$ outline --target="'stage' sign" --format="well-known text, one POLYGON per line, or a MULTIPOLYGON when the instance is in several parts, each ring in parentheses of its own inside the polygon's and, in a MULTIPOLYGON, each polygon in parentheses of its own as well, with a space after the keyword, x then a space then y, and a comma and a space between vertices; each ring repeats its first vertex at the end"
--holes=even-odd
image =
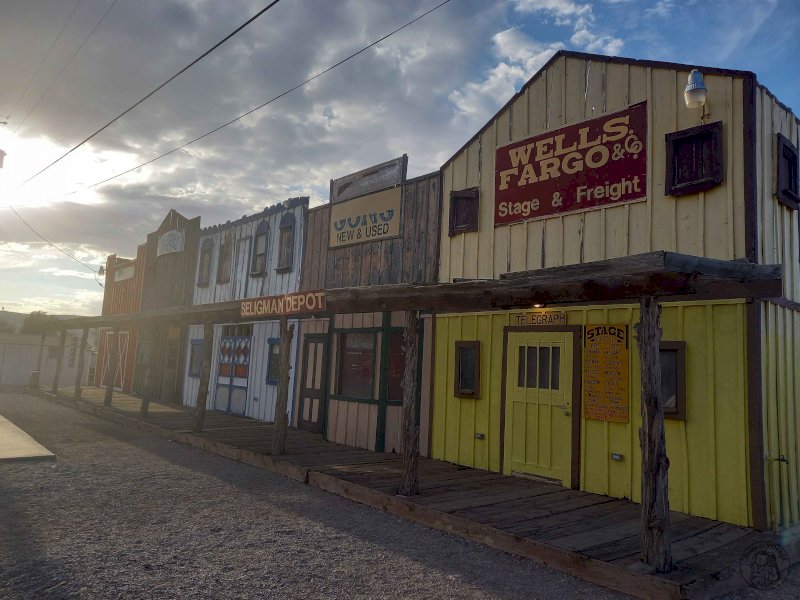
POLYGON ((583 416, 589 419, 627 423, 629 418, 628 372, 629 352, 628 326, 624 324, 616 325, 584 325, 583 364, 583 416))
POLYGON ((326 299, 324 290, 307 291, 275 296, 268 296, 241 300, 240 307, 240 314, 242 318, 262 318, 274 316, 307 314, 324 312, 326 308, 326 299))
POLYGON ((579 211, 601 206, 646 198, 646 182, 647 112, 646 103, 639 103, 624 110, 510 144, 497 149, 495 177, 495 227, 555 214, 579 211))
POLYGON ((400 235, 401 187, 391 189, 331 205, 329 245, 332 248, 396 237, 400 235))

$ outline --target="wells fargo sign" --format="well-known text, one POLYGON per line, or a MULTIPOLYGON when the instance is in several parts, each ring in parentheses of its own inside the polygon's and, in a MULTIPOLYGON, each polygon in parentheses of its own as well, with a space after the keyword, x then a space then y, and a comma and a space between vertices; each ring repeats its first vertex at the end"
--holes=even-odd
POLYGON ((495 227, 555 214, 579 211, 601 206, 646 198, 646 180, 647 114, 646 103, 639 103, 624 110, 510 144, 497 149, 495 179, 495 227))
POLYGON ((329 242, 331 248, 397 237, 400 233, 401 201, 401 187, 391 189, 331 205, 331 212, 329 242))
POLYGON ((240 314, 242 318, 262 318, 315 313, 326 311, 326 298, 324 290, 314 290, 316 291, 301 292, 282 295, 261 297, 241 300, 240 307, 240 314))
POLYGON ((583 417, 589 419, 627 423, 629 418, 628 370, 629 356, 629 338, 627 325, 586 325, 584 329, 582 386, 583 392, 583 417))

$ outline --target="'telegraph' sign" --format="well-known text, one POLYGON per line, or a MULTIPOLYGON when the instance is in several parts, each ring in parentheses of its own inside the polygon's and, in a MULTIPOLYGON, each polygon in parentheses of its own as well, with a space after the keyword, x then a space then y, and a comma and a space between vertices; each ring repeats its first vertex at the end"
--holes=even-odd
POLYGON ((647 142, 647 103, 639 103, 624 110, 510 144, 497 149, 495 177, 495 227, 556 214, 572 212, 645 198, 647 170, 646 152, 647 142))
POLYGON ((331 205, 329 245, 332 248, 397 237, 400 233, 401 203, 401 187, 396 187, 388 190, 337 203, 331 205))

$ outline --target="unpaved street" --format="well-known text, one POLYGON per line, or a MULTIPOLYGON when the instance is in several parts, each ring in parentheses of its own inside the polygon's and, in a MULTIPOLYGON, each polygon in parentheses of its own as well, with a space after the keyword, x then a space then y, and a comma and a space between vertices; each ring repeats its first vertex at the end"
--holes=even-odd
POLYGON ((489 548, 419 526, 267 472, 131 430, 22 393, 0 392, 0 412, 56 454, 58 461, 0 464, 0 598, 561 598, 622 598, 617 594, 489 548))

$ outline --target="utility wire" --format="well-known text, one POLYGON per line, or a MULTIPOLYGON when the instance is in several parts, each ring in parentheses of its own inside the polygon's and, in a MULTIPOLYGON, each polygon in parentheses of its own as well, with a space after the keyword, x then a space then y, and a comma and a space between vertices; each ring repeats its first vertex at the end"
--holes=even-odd
POLYGON ((25 219, 18 212, 13 206, 8 206, 20 220, 35 234, 47 244, 86 268, 96 274, 96 269, 85 263, 52 242, 45 237, 38 231, 25 219))
POLYGON ((13 105, 6 118, 8 120, 17 108, 19 102, 27 93, 30 87, 55 46, 60 39, 68 23, 70 22, 82 0, 77 0, 77 1, 68 17, 63 23, 61 28, 38 65, 33 74, 29 79, 24 89, 17 97, 13 105))
POLYGON ((129 169, 75 191, 63 195, 68 196, 93 188, 148 165, 209 136, 276 101, 281 98, 302 87, 350 60, 418 21, 451 1, 445 0, 444 1, 401 26, 329 67, 319 72, 302 82, 261 104, 209 131, 162 154, 129 169))
POLYGON ((85 45, 105 19, 118 0, 114 0, 105 11, 102 16, 77 49, 73 53, 67 62, 63 64, 59 71, 45 90, 39 97, 33 106, 26 114, 14 130, 15 135, 31 114, 36 110, 40 103, 46 96, 85 45))
POLYGON ((230 39, 266 12, 281 0, 273 0, 273 1, 213 46, 169 78, 146 95, 68 151, 26 180, 19 185, 25 185, 49 169, 114 123, 155 94, 160 90, 203 59, 230 39))

